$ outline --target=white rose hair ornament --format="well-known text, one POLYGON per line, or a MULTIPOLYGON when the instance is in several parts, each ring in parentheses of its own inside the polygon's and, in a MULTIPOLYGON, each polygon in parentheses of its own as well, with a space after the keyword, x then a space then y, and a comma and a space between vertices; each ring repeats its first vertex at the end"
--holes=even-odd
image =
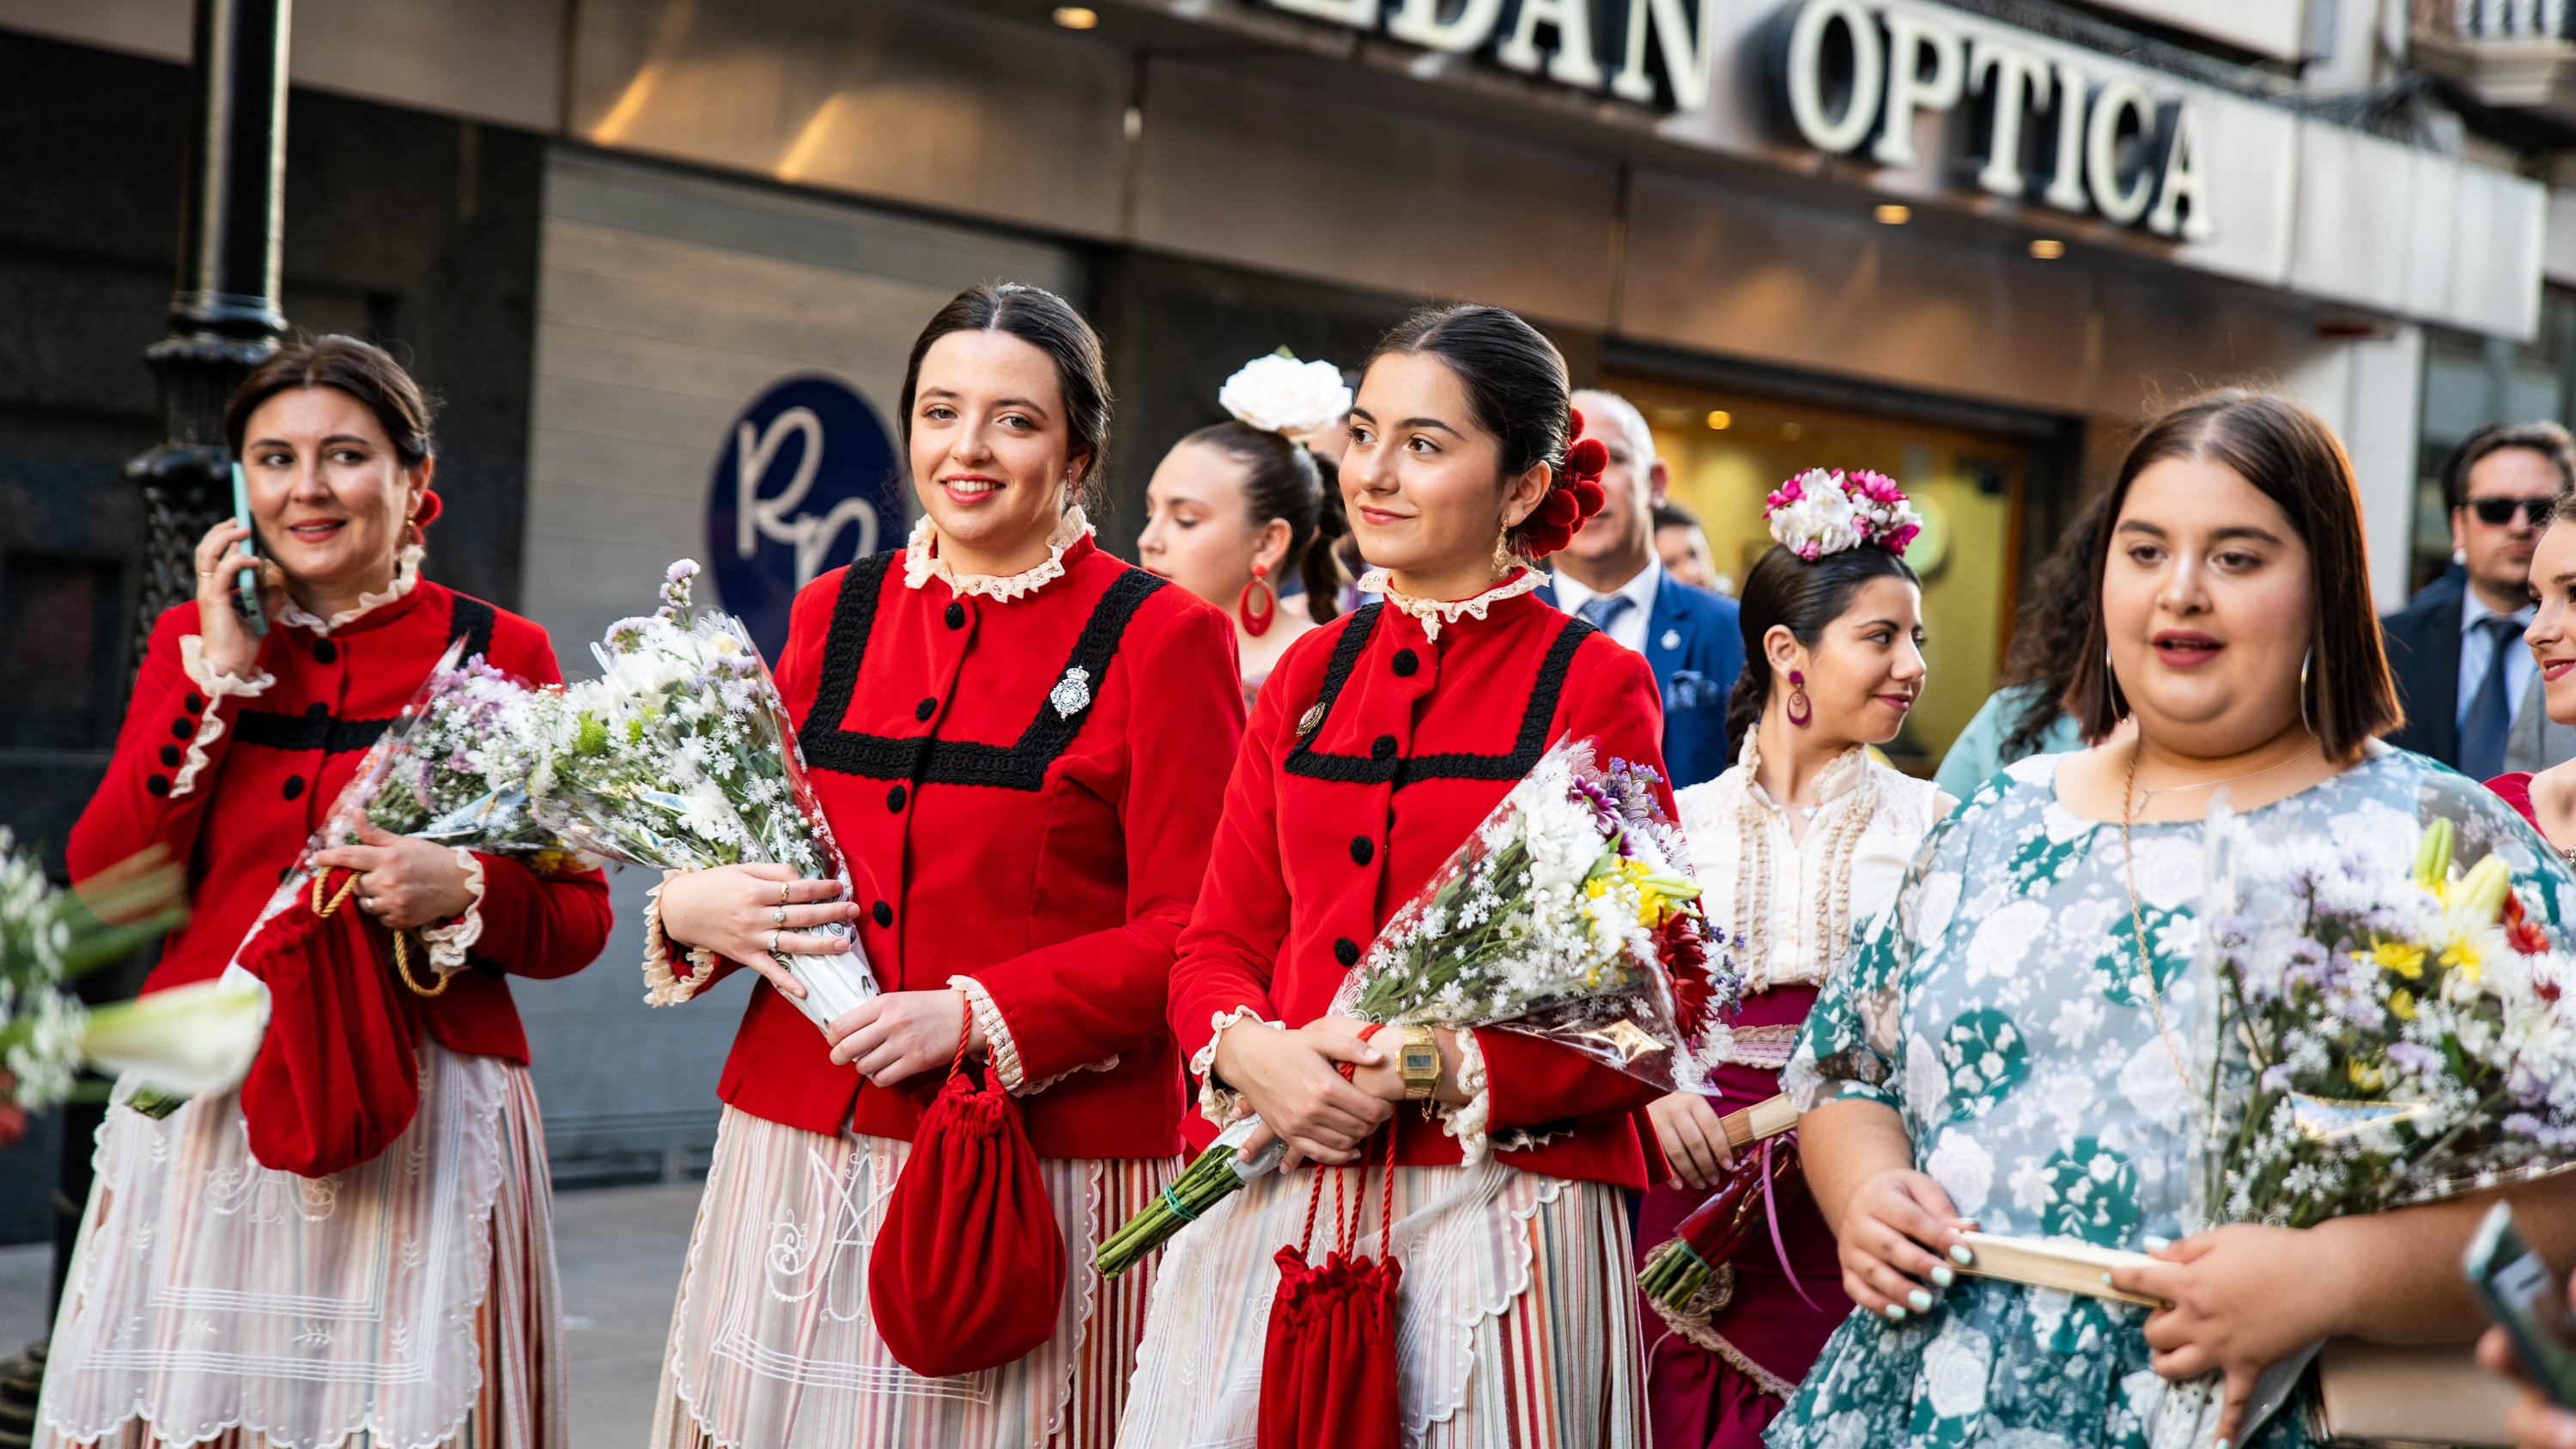
POLYGON ((1251 360, 1226 380, 1217 399, 1232 417, 1255 430, 1276 433, 1303 447, 1349 413, 1353 397, 1338 368, 1324 361, 1300 361, 1284 347, 1277 352, 1251 360))
POLYGON ((1568 436, 1574 438, 1555 474, 1553 485, 1532 512, 1512 531, 1511 546, 1520 557, 1535 560, 1564 549, 1585 522, 1600 512, 1607 498, 1600 480, 1608 462, 1606 446, 1597 439, 1582 437, 1585 425, 1581 411, 1569 409, 1568 436))
POLYGON ((1920 531, 1923 519, 1893 480, 1875 472, 1810 469, 1791 478, 1765 498, 1765 516, 1774 541, 1811 563, 1827 555, 1868 544, 1901 555, 1920 531))
MULTIPOLYGON (((1354 397, 1337 367, 1325 361, 1300 361, 1286 347, 1246 363, 1221 386, 1217 400, 1237 422, 1256 431, 1276 434, 1302 449, 1349 414, 1354 397)), ((1238 596, 1236 612, 1247 635, 1265 636, 1276 618, 1278 592, 1266 579, 1267 566, 1257 561, 1252 566, 1252 576, 1238 596), (1263 601, 1257 610, 1252 603, 1257 590, 1263 601)))

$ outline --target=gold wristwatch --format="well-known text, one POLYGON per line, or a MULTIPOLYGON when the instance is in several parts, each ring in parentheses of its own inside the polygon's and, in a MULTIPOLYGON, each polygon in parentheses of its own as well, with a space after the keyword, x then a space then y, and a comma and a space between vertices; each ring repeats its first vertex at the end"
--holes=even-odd
POLYGON ((1399 1075, 1404 1085, 1406 1100, 1428 1102, 1436 1092, 1441 1070, 1441 1057, 1434 1030, 1427 1025, 1409 1024, 1403 1027, 1398 1059, 1399 1075))

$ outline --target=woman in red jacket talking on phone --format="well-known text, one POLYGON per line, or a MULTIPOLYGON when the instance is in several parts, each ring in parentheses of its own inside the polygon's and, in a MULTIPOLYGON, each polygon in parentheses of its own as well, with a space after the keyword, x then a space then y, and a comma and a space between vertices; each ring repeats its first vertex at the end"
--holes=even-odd
MULTIPOLYGON (((1347 513, 1382 600, 1310 633, 1276 667, 1248 726, 1205 884, 1171 980, 1171 1022, 1202 1093, 1197 1142, 1247 1106, 1290 1144, 1289 1164, 1355 1164, 1393 1153, 1392 1256, 1400 1261, 1401 1434, 1434 1446, 1639 1445, 1643 1438, 1642 1372, 1622 1189, 1643 1189, 1649 1166, 1631 1115, 1653 1089, 1564 1047, 1503 1031, 1436 1031, 1438 1077, 1402 1077, 1394 1031, 1363 1042, 1354 1023, 1326 1015, 1335 991, 1377 933, 1558 739, 1591 739, 1603 757, 1660 766, 1658 695, 1646 661, 1535 598, 1528 559, 1556 550, 1599 500, 1596 486, 1563 475, 1570 420, 1567 374, 1556 348, 1511 312, 1468 305, 1420 313, 1384 338, 1363 371, 1340 477, 1347 513)), ((1300 1240, 1315 1179, 1292 1169, 1260 1178, 1183 1229, 1167 1247, 1120 1444, 1138 1449, 1250 1440, 1260 1413, 1265 1330, 1279 1273, 1271 1254, 1300 1240)), ((1376 1174, 1367 1175, 1362 1250, 1383 1258, 1376 1174)))
POLYGON ((915 342, 899 408, 921 518, 906 547, 820 576, 797 597, 777 679, 855 893, 759 865, 675 875, 658 890, 658 924, 674 950, 706 951, 762 971, 718 1088, 727 1107, 678 1299, 653 1443, 659 1449, 1108 1448, 1128 1379, 1150 1274, 1103 1281, 1088 1249, 1155 1196, 1178 1169, 1181 1064, 1162 1014, 1174 948, 1194 902, 1243 718, 1230 621, 1215 609, 1098 549, 1078 500, 1108 445, 1110 401, 1097 337, 1065 301, 1032 286, 972 287, 941 310, 915 342), (999 1211, 982 1183, 942 1183, 924 1105, 967 1063, 1017 1102, 1041 1198, 999 1211), (981 1223, 1019 1244, 1033 1231, 1061 1250, 1050 1275, 988 1253, 941 1270, 890 1222, 902 1193, 956 1188, 949 1228, 981 1223), (846 919, 885 992, 819 1030, 785 997, 803 989, 770 955, 834 949, 812 926, 846 919), (1012 1330, 971 1336, 1018 1345, 968 1369, 923 1354, 920 1328, 952 1337, 970 1302, 1012 1330))
MULTIPOLYGON (((271 1046, 297 1022, 325 1054, 398 1057, 375 1065, 419 1086, 417 1110, 388 1147, 327 1173, 308 1158, 263 1165, 252 1149, 292 1138, 247 1091, 191 1101, 163 1119, 111 1108, 53 1339, 36 1442, 146 1449, 165 1444, 322 1449, 353 1441, 484 1449, 553 1449, 568 1438, 546 1156, 509 977, 562 977, 590 963, 605 942, 611 914, 600 871, 542 875, 518 860, 370 830, 364 843, 319 851, 312 861, 366 920, 367 953, 271 978, 271 1046), (416 1019, 416 1065, 404 1047, 377 1048, 345 1004, 373 973, 394 973, 388 929, 422 938, 392 992, 416 1019)), ((244 473, 252 527, 226 519, 196 546, 197 597, 156 620, 111 766, 67 842, 76 881, 156 845, 186 864, 193 915, 164 942, 146 994, 223 975, 366 755, 453 644, 535 684, 560 678, 542 628, 420 577, 424 529, 437 514, 428 401, 398 363, 365 341, 328 335, 283 346, 244 380, 226 409, 227 440, 244 473), (243 566, 262 567, 265 633, 253 632, 230 598, 243 566)), ((351 1103, 327 1097, 310 1105, 323 1118, 351 1103)))

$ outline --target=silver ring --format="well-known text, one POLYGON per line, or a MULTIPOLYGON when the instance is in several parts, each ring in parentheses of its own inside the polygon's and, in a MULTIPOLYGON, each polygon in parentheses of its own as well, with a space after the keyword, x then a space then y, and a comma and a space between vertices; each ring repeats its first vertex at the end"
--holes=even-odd
POLYGON ((784 907, 773 908, 773 924, 780 927, 784 927, 785 919, 785 912, 784 907))
POLYGON ((769 935, 766 950, 773 955, 777 955, 777 943, 780 932, 774 929, 769 935))

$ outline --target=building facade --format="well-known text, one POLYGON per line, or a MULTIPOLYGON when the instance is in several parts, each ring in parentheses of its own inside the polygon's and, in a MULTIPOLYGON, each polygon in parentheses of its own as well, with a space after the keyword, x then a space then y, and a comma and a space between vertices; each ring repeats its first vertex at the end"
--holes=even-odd
MULTIPOLYGON (((2417 13, 2389 0, 1151 0, 409 0, 301 0, 293 38, 285 305, 292 322, 391 342, 448 401, 431 572, 547 624, 570 672, 609 621, 641 609, 670 558, 707 558, 723 601, 763 629, 795 582, 902 535, 890 408, 911 338, 942 299, 973 281, 1030 280, 1074 297, 1103 329, 1120 407, 1103 541, 1127 552, 1160 453, 1219 412, 1216 385, 1244 360, 1280 347, 1352 368, 1383 329, 1426 299, 1509 305, 1551 331, 1579 379, 1635 398, 1729 573, 1761 550, 1760 495, 1804 466, 1876 467, 1922 500, 1931 688, 1894 754, 1928 769, 1988 691, 2027 575, 2154 402, 2225 380, 2288 387, 2341 429, 2362 478, 2379 602, 2392 608, 2447 543, 2420 494, 2441 447, 2493 416, 2566 416, 2575 330, 2576 194, 2550 190, 2562 146, 2556 82, 2482 94, 2499 46, 2567 47, 2560 38, 2481 31, 2484 0, 2417 13)), ((187 0, 0 0, 0 79, 27 102, 0 132, 0 289, 0 647, 90 661, 0 735, 0 788, 23 831, 59 841, 112 737, 141 518, 116 465, 156 438, 140 349, 156 338, 176 209, 187 0)), ((712 1141, 712 1085, 742 988, 677 1012, 641 1006, 636 871, 619 878, 622 932, 592 972, 521 989, 558 1166, 568 1177, 688 1170, 712 1141)))

